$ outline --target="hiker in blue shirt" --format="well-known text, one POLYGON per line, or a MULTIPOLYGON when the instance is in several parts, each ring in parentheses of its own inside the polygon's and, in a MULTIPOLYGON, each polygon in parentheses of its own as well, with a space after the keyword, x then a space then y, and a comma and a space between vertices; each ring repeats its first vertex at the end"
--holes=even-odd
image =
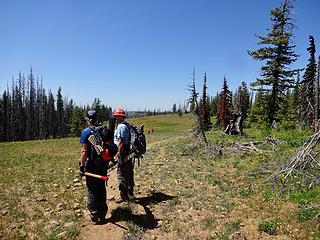
MULTIPOLYGON (((83 176, 86 171, 92 173, 104 176, 108 175, 107 174, 108 162, 104 160, 99 157, 94 149, 93 145, 89 142, 88 138, 93 134, 95 129, 103 128, 102 126, 97 124, 97 113, 93 110, 89 110, 86 115, 86 120, 89 127, 85 128, 82 132, 80 138, 80 142, 82 145, 80 163, 80 175, 83 176)), ((89 210, 91 220, 96 223, 104 221, 108 210, 108 207, 106 201, 106 182, 100 179, 95 178, 91 177, 86 177, 87 193, 87 206, 89 210)))
POLYGON ((125 119, 126 115, 124 110, 122 108, 118 108, 113 114, 113 117, 115 117, 117 126, 114 135, 114 142, 118 147, 118 163, 117 174, 120 194, 119 198, 116 199, 116 203, 120 203, 125 201, 134 200, 134 179, 133 162, 131 158, 128 158, 130 150, 130 143, 131 135, 129 127, 126 124, 125 119))

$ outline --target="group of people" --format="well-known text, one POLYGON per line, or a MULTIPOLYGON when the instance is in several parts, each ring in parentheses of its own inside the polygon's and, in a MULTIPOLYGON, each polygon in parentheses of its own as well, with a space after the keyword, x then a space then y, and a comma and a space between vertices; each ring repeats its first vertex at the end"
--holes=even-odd
MULTIPOLYGON (((80 167, 79 171, 82 176, 87 172, 99 175, 106 176, 110 160, 117 159, 117 174, 119 190, 119 197, 116 198, 115 202, 118 203, 126 202, 134 199, 134 183, 133 160, 129 157, 131 136, 130 129, 125 121, 126 115, 125 111, 121 108, 118 108, 113 114, 113 118, 115 118, 116 128, 113 135, 103 141, 104 146, 108 151, 107 152, 111 157, 104 159, 94 150, 94 146, 90 140, 91 135, 95 134, 96 130, 102 127, 101 124, 98 124, 96 111, 90 109, 86 114, 86 121, 89 126, 81 132, 80 143, 82 144, 80 162, 80 167)), ((90 213, 90 217, 93 222, 97 223, 105 220, 107 214, 108 208, 106 200, 106 181, 96 178, 88 176, 86 177, 87 193, 87 206, 90 213)), ((107 129, 109 130, 113 133, 113 129, 107 129)))

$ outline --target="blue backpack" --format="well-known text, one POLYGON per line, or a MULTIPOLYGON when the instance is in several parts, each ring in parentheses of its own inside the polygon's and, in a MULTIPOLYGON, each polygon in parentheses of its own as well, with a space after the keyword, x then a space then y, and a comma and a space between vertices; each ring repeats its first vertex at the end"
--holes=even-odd
POLYGON ((142 126, 140 128, 133 125, 129 123, 125 122, 123 122, 129 130, 130 131, 129 138, 131 154, 129 155, 133 157, 133 158, 137 158, 139 159, 143 157, 143 153, 144 155, 146 152, 146 138, 144 132, 144 125, 140 125, 142 126))

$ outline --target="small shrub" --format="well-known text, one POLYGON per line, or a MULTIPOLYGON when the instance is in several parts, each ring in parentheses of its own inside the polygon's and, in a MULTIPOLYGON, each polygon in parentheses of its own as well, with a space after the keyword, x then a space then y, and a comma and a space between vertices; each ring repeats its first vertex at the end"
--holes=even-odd
POLYGON ((202 220, 202 224, 204 228, 205 229, 209 229, 213 227, 213 225, 215 222, 216 221, 214 217, 212 216, 207 216, 202 220))
POLYGON ((196 200, 192 200, 191 204, 190 202, 191 207, 192 207, 197 210, 201 210, 203 205, 201 202, 202 201, 199 201, 195 199, 196 200))
POLYGON ((279 219, 277 218, 275 219, 267 220, 263 220, 259 223, 258 228, 259 231, 264 232, 265 232, 271 235, 275 235, 276 234, 276 230, 278 227, 280 223, 279 219))
POLYGON ((241 221, 238 219, 234 221, 231 221, 228 225, 228 227, 232 233, 233 232, 238 231, 240 229, 240 225, 241 221))
POLYGON ((232 221, 226 224, 226 228, 225 229, 223 233, 222 231, 222 233, 218 235, 218 239, 221 240, 228 240, 230 235, 231 234, 239 230, 240 229, 240 225, 241 221, 238 219, 234 221, 232 221))
POLYGON ((305 206, 301 207, 297 213, 298 220, 300 221, 300 222, 309 220, 315 217, 319 211, 320 210, 315 207, 305 206))
POLYGON ((142 229, 136 224, 132 221, 128 221, 127 223, 128 229, 127 233, 125 235, 125 239, 130 240, 138 240, 142 239, 142 229))
POLYGON ((214 174, 207 174, 209 175, 205 175, 205 179, 210 185, 214 186, 221 183, 221 180, 217 178, 214 174))
POLYGON ((229 212, 234 208, 236 204, 235 205, 235 201, 231 200, 225 200, 227 201, 223 201, 221 204, 221 206, 225 209, 226 209, 227 212, 229 212))
POLYGON ((162 209, 162 211, 163 213, 172 212, 177 204, 179 203, 179 199, 178 198, 174 198, 172 199, 165 204, 162 209))
POLYGON ((263 121, 260 126, 261 132, 263 136, 267 136, 270 135, 271 131, 272 130, 270 125, 267 121, 263 121))
POLYGON ((238 189, 238 191, 239 195, 243 197, 244 198, 248 198, 253 192, 251 188, 242 188, 238 189))
POLYGON ((261 196, 264 201, 268 201, 273 198, 274 194, 272 192, 268 191, 265 191, 261 193, 261 196))

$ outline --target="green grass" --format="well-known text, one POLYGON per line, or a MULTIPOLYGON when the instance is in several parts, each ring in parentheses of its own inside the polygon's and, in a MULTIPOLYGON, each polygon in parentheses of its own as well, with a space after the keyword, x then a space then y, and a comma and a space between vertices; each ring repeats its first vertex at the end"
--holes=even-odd
POLYGON ((261 221, 258 226, 258 230, 262 232, 265 232, 271 235, 275 235, 278 227, 279 227, 280 223, 280 220, 277 218, 273 218, 275 219, 266 219, 261 221))
MULTIPOLYGON (((55 139, 36 141, 14 142, 0 143, 0 166, 1 170, 0 181, 0 215, 1 219, 0 230, 0 235, 5 238, 23 239, 27 232, 31 236, 36 236, 41 239, 58 239, 57 234, 65 231, 68 239, 75 239, 79 233, 79 226, 84 217, 80 214, 75 212, 73 208, 75 203, 79 203, 82 210, 86 209, 86 204, 84 198, 86 191, 85 185, 79 186, 75 186, 74 179, 79 178, 78 171, 78 165, 81 147, 79 142, 79 138, 67 138, 63 139, 55 139), (75 222, 75 227, 64 229, 63 224, 69 222, 75 222), (53 220, 59 222, 59 229, 50 226, 50 222, 53 220), (12 232, 12 228, 19 229, 12 232)), ((151 135, 146 134, 147 140, 149 144, 161 140, 181 136, 192 127, 192 117, 184 114, 181 118, 177 115, 167 115, 165 116, 156 116, 141 118, 129 119, 129 121, 137 124, 145 124, 145 129, 154 128, 154 133, 151 135)))
POLYGON ((291 201, 296 203, 303 204, 308 204, 314 200, 319 200, 320 192, 320 186, 316 186, 311 188, 301 187, 296 189, 290 193, 289 197, 291 201))
POLYGON ((193 122, 193 116, 189 114, 185 115, 184 113, 180 118, 177 114, 169 114, 167 115, 159 115, 146 117, 136 118, 131 118, 127 120, 129 122, 139 126, 142 124, 144 124, 145 133, 148 141, 150 143, 164 139, 168 139, 166 138, 181 136, 191 129, 193 122), (147 134, 147 130, 153 128, 154 130, 153 134, 147 134))
POLYGON ((221 240, 228 240, 230 235, 235 232, 239 230, 240 229, 240 225, 241 221, 238 219, 227 223, 225 226, 225 228, 223 232, 218 235, 218 239, 221 240))
MULTIPOLYGON (((72 138, 67 139, 62 139, 42 141, 0 143, 0 166, 2 173, 0 179, 0 187, 2 190, 0 197, 0 206, 6 210, 7 214, 1 217, 4 223, 0 227, 1 235, 7 238, 14 237, 14 233, 10 230, 11 223, 21 223, 20 231, 42 238, 55 239, 57 233, 50 226, 50 221, 53 220, 59 221, 61 226, 70 219, 70 214, 74 222, 78 223, 81 219, 74 211, 66 209, 59 211, 56 208, 57 203, 61 203, 67 206, 72 206, 75 202, 79 202, 83 203, 83 197, 86 189, 78 187, 73 191, 73 179, 79 177, 77 172, 80 147, 78 139, 72 138)), ((74 239, 79 232, 77 228, 71 230, 61 227, 60 231, 68 230, 70 234, 69 239, 74 239)))
MULTIPOLYGON (((141 167, 135 169, 136 183, 141 184, 141 196, 146 197, 152 192, 161 192, 164 197, 160 199, 152 199, 148 206, 155 217, 163 222, 159 228, 153 229, 152 234, 160 239, 228 239, 233 232, 240 231, 249 222, 259 223, 251 234, 258 239, 261 231, 271 234, 282 234, 280 223, 288 229, 299 229, 298 237, 293 235, 289 230, 284 233, 290 238, 309 239, 313 232, 314 236, 319 235, 316 229, 318 222, 314 217, 320 210, 314 207, 319 205, 319 185, 308 188, 295 188, 280 196, 266 180, 274 170, 286 161, 306 139, 308 133, 303 131, 271 131, 272 135, 283 142, 272 152, 266 153, 250 152, 243 154, 227 150, 233 142, 264 140, 268 133, 245 128, 246 136, 223 136, 221 130, 206 132, 209 141, 220 145, 224 154, 220 159, 189 135, 193 120, 192 115, 166 115, 127 119, 136 125, 145 124, 147 143, 150 147, 141 163, 141 167), (147 134, 149 128, 154 128, 154 134, 147 134)), ((40 239, 59 239, 58 234, 65 232, 67 239, 75 239, 79 237, 83 216, 76 213, 73 207, 77 202, 80 206, 80 210, 86 209, 85 197, 86 189, 84 185, 76 187, 73 180, 78 177, 78 166, 80 146, 78 138, 22 142, 0 143, 0 192, 0 236, 6 239, 29 239, 33 237, 40 239), (73 227, 64 227, 65 223, 74 222, 73 227), (53 220, 59 223, 57 227, 52 222, 53 220)), ((118 208, 110 210, 115 217, 120 217, 127 222, 128 231, 126 237, 130 239, 144 239, 144 234, 148 235, 148 229, 144 231, 133 221, 131 209, 118 208)))
POLYGON ((320 209, 319 207, 305 206, 301 206, 297 213, 297 217, 300 222, 301 222, 313 219, 316 215, 320 213, 320 209))

